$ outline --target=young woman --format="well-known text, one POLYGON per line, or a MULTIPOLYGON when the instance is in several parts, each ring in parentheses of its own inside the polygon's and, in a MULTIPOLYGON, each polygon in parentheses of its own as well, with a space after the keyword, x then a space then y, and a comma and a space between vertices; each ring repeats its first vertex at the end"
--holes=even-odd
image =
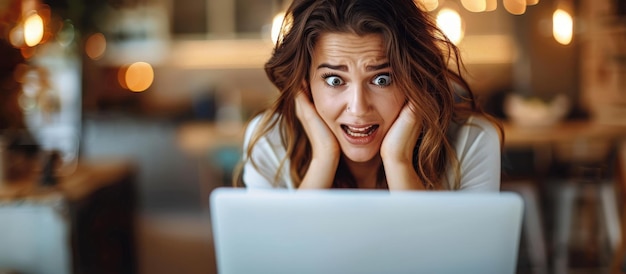
POLYGON ((462 76, 458 50, 442 33, 430 17, 411 0, 295 0, 288 9, 282 35, 265 67, 267 75, 280 92, 275 102, 263 113, 251 120, 245 134, 243 164, 234 180, 250 187, 305 189, 346 188, 405 190, 471 190, 498 191, 500 184, 500 157, 501 127, 478 109, 470 89, 462 76))

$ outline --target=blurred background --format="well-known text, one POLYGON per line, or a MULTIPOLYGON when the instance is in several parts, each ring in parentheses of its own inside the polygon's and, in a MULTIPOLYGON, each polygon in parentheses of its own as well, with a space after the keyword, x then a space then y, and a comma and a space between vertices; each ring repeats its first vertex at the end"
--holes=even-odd
MULTIPOLYGON (((22 244, 34 251, 39 242, 16 232, 18 226, 0 228, 0 268, 23 273, 215 273, 207 197, 214 187, 230 185, 230 176, 240 154, 242 130, 247 121, 278 94, 261 69, 269 56, 288 0, 0 0, 0 165, 0 207, 16 224, 25 218, 10 211, 29 203, 45 209, 54 193, 67 200, 69 215, 55 224, 67 239, 58 272, 41 272, 24 256, 15 255, 22 244)), ((449 38, 460 47, 467 71, 466 76, 482 107, 504 123, 503 166, 503 189, 521 192, 528 203, 519 262, 519 273, 599 273, 618 270, 622 263, 623 159, 626 134, 626 0, 417 0, 436 20, 449 38)))

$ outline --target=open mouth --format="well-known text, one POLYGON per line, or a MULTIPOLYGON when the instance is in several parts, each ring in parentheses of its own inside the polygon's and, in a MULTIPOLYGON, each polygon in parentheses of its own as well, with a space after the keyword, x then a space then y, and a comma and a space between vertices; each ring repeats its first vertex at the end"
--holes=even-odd
POLYGON ((373 133, 378 129, 379 125, 374 124, 376 125, 371 125, 363 127, 356 127, 345 125, 341 125, 342 128, 345 133, 353 137, 365 137, 369 136, 373 133))

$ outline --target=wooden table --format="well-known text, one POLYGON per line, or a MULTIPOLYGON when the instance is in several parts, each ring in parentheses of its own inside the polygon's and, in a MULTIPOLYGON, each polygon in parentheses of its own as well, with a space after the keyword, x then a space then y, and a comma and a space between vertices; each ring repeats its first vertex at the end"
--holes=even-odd
MULTIPOLYGON (((550 126, 542 126, 534 127, 520 126, 507 122, 503 122, 505 138, 504 145, 504 150, 516 150, 523 149, 532 151, 534 156, 534 163, 537 170, 542 170, 554 160, 555 152, 560 147, 581 144, 581 148, 587 143, 604 143, 616 148, 624 147, 626 143, 626 123, 622 125, 606 124, 601 123, 591 120, 574 120, 561 122, 550 126)), ((593 149, 589 147, 584 149, 593 149)))
POLYGON ((592 120, 574 120, 561 122, 550 126, 532 127, 518 126, 514 124, 506 122, 503 123, 505 135, 505 140, 504 144, 506 148, 527 147, 550 145, 555 143, 575 141, 581 139, 594 139, 610 141, 617 141, 626 138, 626 124, 622 125, 615 125, 598 123, 592 120))

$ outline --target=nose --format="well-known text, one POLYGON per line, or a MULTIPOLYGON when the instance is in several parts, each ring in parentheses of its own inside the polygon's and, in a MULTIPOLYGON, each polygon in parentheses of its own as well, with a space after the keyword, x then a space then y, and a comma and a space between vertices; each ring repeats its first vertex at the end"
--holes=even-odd
POLYGON ((361 84, 356 84, 358 85, 353 85, 349 93, 348 91, 349 96, 347 104, 346 111, 356 116, 361 116, 367 113, 371 108, 370 99, 367 91, 367 87, 361 84))

